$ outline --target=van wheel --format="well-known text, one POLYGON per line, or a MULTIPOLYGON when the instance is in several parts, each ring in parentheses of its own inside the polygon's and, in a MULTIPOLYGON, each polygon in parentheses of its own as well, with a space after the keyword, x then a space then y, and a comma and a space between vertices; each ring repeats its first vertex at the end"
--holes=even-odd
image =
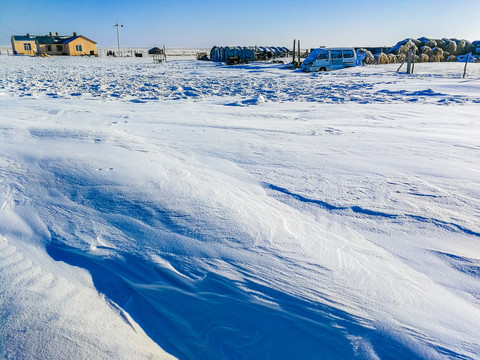
POLYGON ((322 67, 318 70, 324 72, 326 71, 326 68, 324 67, 322 67))

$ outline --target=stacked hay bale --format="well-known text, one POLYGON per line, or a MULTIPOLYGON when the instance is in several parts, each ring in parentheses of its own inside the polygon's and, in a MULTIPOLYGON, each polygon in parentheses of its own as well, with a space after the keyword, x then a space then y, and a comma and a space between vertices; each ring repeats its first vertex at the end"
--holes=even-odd
POLYGON ((387 56, 388 63, 393 64, 391 63, 396 63, 397 61, 397 56, 393 54, 389 54, 385 56, 387 56))
POLYGON ((396 44, 397 45, 388 52, 397 55, 402 55, 407 56, 409 50, 413 50, 417 52, 418 51, 418 47, 421 43, 415 41, 415 39, 406 39, 396 44))
POLYGON ((407 59, 407 54, 401 53, 400 53, 396 55, 397 63, 402 63, 406 61, 407 59))
POLYGON ((364 65, 375 64, 383 64, 400 63, 405 62, 409 51, 412 50, 415 56, 415 62, 429 62, 452 61, 457 61, 459 56, 470 53, 477 55, 473 60, 480 61, 480 40, 472 42, 463 39, 460 40, 452 38, 432 39, 425 37, 418 38, 420 39, 407 38, 399 42, 386 53, 373 54, 365 49, 356 50, 361 54, 365 54, 362 61, 364 65))
POLYGON ((464 54, 466 47, 466 42, 465 40, 461 40, 457 42, 457 49, 455 53, 455 55, 460 55, 464 54))
POLYGON ((455 54, 457 50, 457 46, 455 41, 452 41, 447 39, 443 48, 445 52, 446 52, 451 55, 455 55, 455 54))
POLYGON ((370 51, 367 51, 364 59, 364 63, 367 64, 374 64, 375 60, 374 56, 373 55, 370 51))
POLYGON ((375 63, 375 59, 371 52, 363 48, 357 50, 357 53, 363 56, 363 58, 362 63, 365 65, 370 65, 375 63))
POLYGON ((419 57, 419 62, 428 62, 429 60, 429 56, 426 54, 421 54, 419 57))
POLYGON ((425 45, 420 48, 420 54, 425 54, 430 58, 433 54, 432 48, 428 46, 425 45))
POLYGON ((446 61, 451 62, 456 62, 457 60, 456 56, 454 55, 449 55, 446 60, 446 61))
POLYGON ((375 63, 380 65, 384 64, 388 64, 389 62, 388 56, 384 53, 383 52, 375 56, 375 63))
POLYGON ((396 55, 396 61, 401 62, 405 61, 408 51, 411 50, 415 51, 415 61, 424 62, 455 61, 459 55, 464 55, 471 52, 480 54, 480 41, 470 42, 466 40, 450 39, 446 38, 440 39, 431 39, 426 37, 422 37, 418 39, 408 38, 401 41, 391 48, 388 54, 396 55))
POLYGON ((430 56, 430 62, 439 62, 444 61, 444 51, 440 47, 436 47, 432 49, 432 53, 430 56))
POLYGON ((437 43, 436 40, 431 39, 424 37, 418 39, 422 44, 422 46, 426 46, 432 48, 437 47, 437 43))

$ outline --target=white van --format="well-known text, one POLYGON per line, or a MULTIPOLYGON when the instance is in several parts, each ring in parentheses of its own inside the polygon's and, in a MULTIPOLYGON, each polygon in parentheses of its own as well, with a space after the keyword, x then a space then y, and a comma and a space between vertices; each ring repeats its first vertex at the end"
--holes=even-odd
POLYGON ((326 71, 356 66, 357 58, 354 48, 320 48, 312 51, 304 61, 301 66, 301 71, 307 72, 326 71))

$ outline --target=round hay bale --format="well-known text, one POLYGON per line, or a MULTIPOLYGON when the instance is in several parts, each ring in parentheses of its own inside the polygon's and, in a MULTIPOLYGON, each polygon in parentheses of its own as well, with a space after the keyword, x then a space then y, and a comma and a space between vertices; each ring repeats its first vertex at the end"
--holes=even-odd
POLYGON ((390 53, 397 54, 400 48, 405 45, 408 41, 410 39, 404 39, 404 40, 397 42, 397 44, 390 49, 389 52, 390 53))
POLYGON ((457 60, 456 56, 454 55, 450 55, 447 59, 448 62, 456 62, 457 60))
POLYGON ((367 51, 364 58, 363 63, 367 65, 369 65, 374 64, 375 60, 374 56, 373 55, 370 51, 367 51))
POLYGON ((398 50, 396 53, 397 55, 406 54, 408 53, 408 47, 404 45, 402 45, 398 50))
POLYGON ((461 55, 465 53, 465 50, 466 44, 465 40, 459 40, 457 44, 457 51, 454 53, 457 55, 461 55))
POLYGON ((405 54, 398 54, 397 56, 396 54, 397 60, 398 63, 402 63, 402 62, 406 61, 407 57, 407 55, 405 54))
POLYGON ((425 44, 429 39, 425 37, 421 37, 417 39, 420 43, 421 41, 422 46, 426 45, 425 44))
POLYGON ((378 56, 376 56, 376 64, 388 64, 388 58, 386 54, 382 52, 383 53, 378 54, 378 56))
POLYGON ((429 62, 439 62, 443 60, 443 55, 434 55, 432 54, 429 58, 429 62))
POLYGON ((444 52, 441 48, 437 47, 433 48, 432 51, 433 55, 443 56, 444 52))
POLYGON ((424 37, 417 39, 421 42, 422 46, 427 46, 431 48, 436 47, 437 45, 435 41, 436 40, 434 40, 424 37))
POLYGON ((422 46, 420 50, 422 54, 428 54, 426 55, 431 56, 433 53, 432 48, 428 46, 422 46))
POLYGON ((409 50, 411 49, 415 51, 416 53, 418 50, 418 49, 414 42, 410 40, 400 47, 396 53, 396 55, 402 54, 407 55, 409 50))
POLYGON ((469 52, 475 53, 476 49, 476 48, 473 44, 473 43, 467 40, 465 46, 465 53, 471 53, 469 52))
POLYGON ((422 42, 417 39, 410 39, 414 44, 417 48, 419 48, 423 45, 422 42))
POLYGON ((396 63, 397 59, 396 55, 392 54, 388 54, 387 56, 388 60, 388 63, 396 63))
POLYGON ((443 39, 435 39, 435 41, 437 45, 437 47, 439 47, 443 49, 443 48, 445 45, 445 43, 443 39))
POLYGON ((429 60, 429 56, 426 54, 421 54, 420 57, 420 62, 428 62, 429 60))
POLYGON ((451 41, 447 43, 446 44, 443 49, 447 52, 451 54, 455 54, 457 50, 457 45, 455 41, 451 41))

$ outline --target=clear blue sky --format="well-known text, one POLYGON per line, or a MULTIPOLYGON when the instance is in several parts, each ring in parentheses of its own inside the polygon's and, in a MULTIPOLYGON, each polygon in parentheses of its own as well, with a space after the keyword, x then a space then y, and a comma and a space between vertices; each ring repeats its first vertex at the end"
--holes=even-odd
POLYGON ((207 0, 203 1, 187 0, 166 1, 162 0, 82 0, 68 1, 52 0, 48 1, 34 0, 0 0, 0 45, 9 45, 11 34, 45 34, 57 32, 63 35, 71 34, 75 31, 97 42, 99 47, 116 46, 115 22, 125 25, 120 30, 120 46, 125 47, 151 47, 156 46, 202 48, 208 48, 214 45, 285 45, 291 47, 292 39, 301 39, 302 49, 320 46, 390 46, 407 37, 419 37, 424 36, 434 38, 450 37, 463 38, 471 41, 480 39, 480 0, 415 0, 391 1, 385 0, 343 1, 283 0, 243 0, 233 1, 207 0))

